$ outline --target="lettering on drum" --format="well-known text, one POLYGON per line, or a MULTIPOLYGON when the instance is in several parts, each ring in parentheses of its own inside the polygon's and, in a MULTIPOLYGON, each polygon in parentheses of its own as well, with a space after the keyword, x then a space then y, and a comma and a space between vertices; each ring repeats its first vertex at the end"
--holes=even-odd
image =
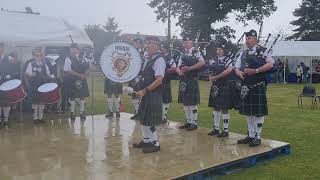
POLYGON ((115 46, 115 50, 120 51, 124 51, 129 52, 130 51, 129 47, 123 46, 115 46))

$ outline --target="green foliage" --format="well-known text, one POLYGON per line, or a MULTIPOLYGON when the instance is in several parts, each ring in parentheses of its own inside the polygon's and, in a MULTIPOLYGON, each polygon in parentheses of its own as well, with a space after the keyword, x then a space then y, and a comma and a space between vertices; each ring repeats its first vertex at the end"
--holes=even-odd
POLYGON ((295 33, 286 39, 302 40, 303 41, 319 41, 320 39, 320 1, 318 0, 303 0, 299 8, 295 9, 293 13, 294 16, 298 18, 298 19, 291 22, 292 25, 297 26, 299 26, 297 28, 293 30, 295 33))
POLYGON ((149 2, 150 7, 155 8, 155 12, 157 15, 157 19, 165 22, 168 17, 168 4, 171 3, 172 12, 172 16, 178 19, 177 25, 181 27, 183 31, 181 35, 194 35, 198 32, 201 32, 201 39, 209 40, 211 36, 220 36, 226 39, 230 39, 235 37, 234 35, 235 31, 232 27, 227 25, 223 27, 217 28, 211 26, 212 23, 214 25, 220 22, 228 22, 230 15, 235 15, 237 20, 238 21, 246 24, 246 21, 252 20, 258 23, 262 21, 264 17, 268 17, 277 9, 274 4, 274 0, 245 0, 241 1, 237 0, 151 0, 150 4, 149 2))
POLYGON ((99 61, 104 48, 114 42, 119 36, 121 32, 121 30, 119 30, 118 23, 116 22, 114 17, 110 17, 112 18, 108 18, 107 22, 103 25, 98 24, 88 25, 85 26, 85 30, 89 37, 93 43, 94 47, 94 57, 95 61, 99 61))

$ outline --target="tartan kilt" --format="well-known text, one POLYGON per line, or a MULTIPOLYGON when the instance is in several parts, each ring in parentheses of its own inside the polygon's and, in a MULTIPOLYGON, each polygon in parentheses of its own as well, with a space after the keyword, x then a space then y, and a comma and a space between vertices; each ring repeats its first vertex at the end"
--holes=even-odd
POLYGON ((149 93, 143 97, 142 98, 139 106, 138 115, 137 119, 140 120, 140 121, 142 125, 151 126, 155 126, 161 124, 162 116, 162 100, 161 91, 155 91, 149 93))
POLYGON ((192 78, 194 79, 180 80, 179 84, 179 88, 178 103, 180 103, 184 105, 185 106, 194 106, 198 104, 200 104, 200 93, 198 79, 196 78, 192 78))
POLYGON ((232 94, 233 92, 231 88, 231 82, 227 81, 221 83, 216 85, 214 84, 212 84, 210 91, 208 106, 208 107, 212 107, 216 109, 231 109, 233 108, 232 99, 232 94))
POLYGON ((265 83, 264 83, 254 87, 248 89, 250 89, 247 96, 246 97, 242 99, 241 97, 240 102, 240 106, 239 110, 240 114, 248 116, 254 116, 261 117, 267 115, 268 115, 268 110, 266 92, 266 87, 265 83))
POLYGON ((105 87, 104 92, 107 94, 121 94, 123 93, 122 84, 120 83, 114 82, 108 79, 105 79, 105 87))
POLYGON ((162 87, 162 97, 163 103, 168 104, 168 103, 172 103, 172 99, 171 88, 171 83, 169 82, 167 82, 163 84, 162 87))
POLYGON ((73 99, 78 98, 85 98, 90 96, 89 88, 88 85, 87 80, 81 80, 73 78, 71 78, 66 80, 66 86, 68 97, 73 99))
POLYGON ((239 110, 240 102, 240 94, 241 86, 241 82, 239 81, 232 80, 230 83, 230 88, 232 92, 231 95, 232 108, 236 110, 239 110))

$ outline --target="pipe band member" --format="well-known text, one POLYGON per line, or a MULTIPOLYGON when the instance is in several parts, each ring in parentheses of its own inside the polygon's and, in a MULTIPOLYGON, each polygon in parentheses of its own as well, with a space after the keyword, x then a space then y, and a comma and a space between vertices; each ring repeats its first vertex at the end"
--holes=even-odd
POLYGON ((115 105, 116 118, 120 118, 120 105, 121 101, 120 96, 123 92, 122 88, 122 84, 117 82, 113 82, 113 81, 107 78, 105 78, 104 89, 104 93, 107 94, 107 100, 108 114, 106 114, 106 118, 112 118, 113 116, 113 102, 115 105), (113 98, 114 95, 114 100, 113 98))
POLYGON ((149 57, 144 63, 142 69, 141 73, 140 86, 141 90, 140 90, 135 94, 142 98, 140 103, 137 117, 140 121, 142 126, 143 137, 144 139, 140 142, 132 146, 135 148, 142 148, 144 153, 151 153, 155 152, 160 151, 160 145, 157 134, 156 126, 161 124, 162 112, 162 97, 161 86, 165 73, 166 68, 166 64, 164 59, 160 51, 160 42, 158 38, 153 36, 151 36, 146 39, 146 49, 148 53, 149 57))
POLYGON ((172 103, 171 81, 173 74, 175 74, 176 63, 172 58, 170 53, 169 52, 170 48, 169 45, 164 43, 163 45, 162 43, 161 51, 165 60, 166 64, 166 71, 165 76, 163 80, 162 87, 162 96, 163 100, 162 111, 163 111, 162 118, 162 123, 164 123, 164 124, 168 122, 168 113, 170 105, 170 103, 172 103))
POLYGON ((80 117, 81 121, 86 119, 85 111, 84 113, 85 107, 85 102, 86 104, 85 98, 89 97, 90 95, 87 81, 87 77, 89 72, 90 66, 90 64, 83 59, 80 55, 80 50, 77 44, 73 43, 70 47, 70 53, 69 57, 66 58, 64 66, 64 76, 67 87, 66 87, 68 94, 70 106, 70 116, 71 120, 75 120, 75 100, 79 98, 80 100, 80 117))
POLYGON ((211 86, 208 106, 213 108, 213 117, 214 127, 212 131, 207 134, 211 136, 217 135, 217 137, 229 137, 229 127, 230 115, 228 112, 228 110, 233 108, 232 99, 232 92, 231 85, 230 76, 233 70, 233 68, 230 61, 232 61, 225 56, 225 47, 222 43, 216 46, 216 52, 217 56, 209 61, 209 69, 210 75, 209 79, 212 84, 211 86), (223 130, 219 133, 220 117, 222 118, 223 122, 223 130))
MULTIPOLYGON (((4 43, 0 43, 0 85, 5 82, 14 79, 21 79, 20 63, 18 61, 18 56, 15 52, 11 53, 7 56, 4 54, 5 48, 5 47, 4 43)), ((9 127, 9 116, 11 109, 12 104, 8 104, 8 102, 4 102, 0 100, 0 128, 5 127, 9 127)))
MULTIPOLYGON (((139 52, 142 60, 145 61, 145 59, 147 56, 147 52, 145 51, 144 44, 142 40, 142 39, 137 38, 132 40, 133 41, 133 45, 139 52)), ((132 120, 136 120, 137 119, 137 115, 139 107, 140 99, 137 95, 133 93, 134 94, 130 94, 132 101, 132 103, 134 107, 135 112, 134 116, 131 117, 132 120)), ((128 85, 129 87, 133 88, 134 91, 138 91, 140 90, 139 83, 141 74, 139 74, 136 78, 129 82, 128 85)))
POLYGON ((53 76, 55 75, 51 75, 48 67, 45 61, 44 54, 41 47, 37 47, 32 50, 32 54, 33 58, 32 59, 27 62, 29 62, 26 69, 26 75, 28 82, 27 84, 29 84, 28 91, 32 101, 33 117, 35 125, 36 124, 41 123, 46 123, 43 119, 43 113, 45 106, 46 105, 41 102, 40 97, 38 92, 38 88, 42 85, 49 82, 56 77, 53 76))
POLYGON ((191 38, 185 37, 183 43, 185 50, 184 54, 180 58, 179 62, 177 66, 176 71, 180 78, 179 85, 179 90, 178 103, 184 104, 184 109, 186 117, 186 123, 178 128, 182 129, 193 130, 198 129, 198 119, 197 121, 198 113, 198 108, 197 106, 200 102, 200 95, 198 79, 200 70, 205 64, 204 60, 201 54, 197 49, 193 47, 193 42, 191 38))
POLYGON ((248 131, 249 133, 247 137, 238 141, 239 144, 247 144, 251 147, 259 146, 261 143, 261 136, 262 128, 264 123, 265 115, 268 115, 268 111, 267 102, 265 77, 267 72, 273 68, 274 61, 270 53, 268 53, 266 48, 261 46, 257 44, 257 32, 254 30, 248 31, 250 32, 245 33, 246 37, 246 43, 247 49, 241 53, 235 65, 236 69, 236 73, 242 81, 241 80, 240 106, 239 111, 241 115, 245 115, 247 117, 248 131))

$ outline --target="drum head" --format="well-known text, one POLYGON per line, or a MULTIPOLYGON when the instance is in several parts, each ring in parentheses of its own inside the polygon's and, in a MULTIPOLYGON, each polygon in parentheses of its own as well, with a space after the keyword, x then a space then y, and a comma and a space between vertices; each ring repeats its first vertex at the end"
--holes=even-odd
POLYGON ((43 93, 50 92, 56 89, 58 86, 56 83, 47 83, 43 85, 38 88, 38 92, 43 93))
POLYGON ((111 80, 115 82, 123 83, 128 82, 132 80, 139 74, 142 64, 142 60, 139 52, 135 47, 130 44, 123 42, 116 42, 107 47, 103 52, 101 57, 100 64, 102 70, 106 77, 111 80))
POLYGON ((1 83, 0 90, 1 91, 8 91, 18 88, 21 84, 21 80, 15 79, 14 80, 10 80, 5 82, 2 84, 1 83))

